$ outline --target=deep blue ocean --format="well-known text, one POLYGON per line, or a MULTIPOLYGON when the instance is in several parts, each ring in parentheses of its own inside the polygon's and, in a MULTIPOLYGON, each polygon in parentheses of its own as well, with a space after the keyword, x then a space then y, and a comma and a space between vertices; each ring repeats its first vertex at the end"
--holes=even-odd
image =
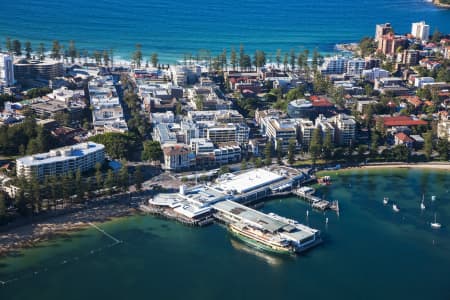
POLYGON ((200 49, 207 49, 214 53, 219 53, 224 48, 230 49, 233 45, 237 50, 242 43, 249 53, 260 48, 273 57, 278 47, 284 51, 318 48, 322 52, 332 52, 336 43, 357 41, 363 36, 373 36, 376 23, 391 22, 397 33, 409 33, 411 23, 423 20, 431 25, 431 33, 437 28, 441 31, 450 33, 450 10, 440 9, 427 2, 419 0, 356 0, 286 0, 282 1, 268 0, 249 0, 233 1, 211 0, 169 1, 147 0, 122 1, 116 0, 77 1, 57 0, 15 0, 2 2, 0 6, 0 41, 3 48, 6 35, 16 39, 33 41, 36 49, 39 42, 44 42, 49 49, 52 40, 57 39, 67 44, 69 40, 74 40, 80 49, 114 49, 116 55, 128 59, 136 43, 142 44, 144 53, 147 58, 151 52, 158 52, 162 61, 171 61, 182 58, 187 53, 195 54, 200 49))

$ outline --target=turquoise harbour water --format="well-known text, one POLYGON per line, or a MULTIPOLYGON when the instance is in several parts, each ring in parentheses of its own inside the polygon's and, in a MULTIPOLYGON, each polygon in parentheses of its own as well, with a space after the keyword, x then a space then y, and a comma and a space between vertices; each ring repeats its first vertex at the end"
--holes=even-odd
POLYGON ((59 239, 22 252, 21 256, 0 260, 0 281, 16 280, 0 286, 0 299, 48 299, 132 299, 436 299, 448 300, 450 293, 449 277, 450 263, 450 195, 449 191, 450 173, 441 171, 407 170, 351 170, 332 175, 333 185, 319 189, 329 200, 340 199, 341 214, 313 212, 308 205, 295 198, 284 198, 266 203, 262 210, 297 219, 321 230, 324 240, 322 245, 296 257, 275 256, 254 250, 232 239, 224 227, 215 224, 204 228, 193 228, 148 216, 136 216, 99 225, 124 243, 109 247, 114 242, 94 229, 82 231, 67 239, 59 239), (401 210, 395 214, 391 207, 382 205, 384 195, 396 202, 401 210), (435 212, 443 226, 440 230, 432 230, 429 224, 435 212), (419 206, 423 192, 425 196, 426 211, 421 212, 419 206), (431 202, 431 195, 436 195, 437 201, 431 202), (311 210, 307 220, 306 210, 311 210), (330 223, 324 224, 327 216, 330 223))
POLYGON ((66 44, 72 39, 76 41, 78 48, 92 50, 113 48, 118 56, 128 59, 136 43, 141 43, 147 57, 155 50, 163 61, 171 61, 182 58, 185 53, 195 54, 200 49, 208 49, 217 54, 224 48, 239 48, 239 44, 244 44, 248 52, 252 53, 256 49, 263 49, 272 57, 279 47, 285 51, 293 48, 297 51, 318 47, 321 51, 331 53, 336 43, 357 41, 363 36, 373 36, 376 23, 391 22, 398 33, 410 32, 411 23, 424 20, 432 26, 431 33, 436 28, 444 32, 450 33, 450 10, 440 9, 427 2, 419 0, 382 0, 370 1, 334 0, 330 1, 318 0, 252 0, 232 1, 212 0, 170 1, 148 0, 122 1, 115 0, 79 1, 55 0, 17 0, 13 1, 2 1, 0 12, 0 40, 3 47, 6 36, 23 40, 30 40, 36 45, 43 40, 48 50, 51 46, 51 41, 57 39, 66 44))

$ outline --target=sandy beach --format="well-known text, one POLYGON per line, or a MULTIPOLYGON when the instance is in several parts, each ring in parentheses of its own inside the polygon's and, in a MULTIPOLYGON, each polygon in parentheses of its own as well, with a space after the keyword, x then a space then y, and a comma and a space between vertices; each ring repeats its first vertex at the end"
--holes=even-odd
POLYGON ((108 205, 100 206, 83 210, 78 212, 54 217, 47 220, 13 228, 0 234, 0 257, 8 255, 20 250, 20 249, 32 247, 39 243, 56 237, 63 236, 71 232, 80 230, 92 226, 88 223, 95 223, 108 221, 117 218, 131 215, 137 213, 136 209, 124 204, 110 204, 108 205))
POLYGON ((427 169, 446 170, 450 170, 450 163, 444 162, 432 162, 428 163, 373 163, 365 165, 354 167, 350 167, 345 169, 351 169, 356 168, 361 169, 394 168, 406 168, 427 169))
POLYGON ((442 1, 438 0, 432 0, 432 3, 438 7, 443 8, 450 9, 450 4, 445 4, 440 2, 442 1))

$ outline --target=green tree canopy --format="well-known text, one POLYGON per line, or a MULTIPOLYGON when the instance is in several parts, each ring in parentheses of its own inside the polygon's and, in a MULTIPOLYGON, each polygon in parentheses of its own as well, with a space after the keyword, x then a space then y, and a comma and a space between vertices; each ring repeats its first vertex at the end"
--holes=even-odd
POLYGON ((142 160, 147 161, 160 161, 163 157, 163 151, 162 151, 160 143, 157 141, 146 141, 143 143, 142 160))
POLYGON ((142 48, 141 44, 136 44, 134 54, 133 52, 132 59, 135 64, 137 68, 139 68, 141 67, 141 63, 143 59, 142 48))
POLYGON ((313 135, 310 142, 309 148, 309 152, 313 163, 314 165, 317 159, 320 155, 322 147, 322 136, 321 129, 319 128, 315 128, 313 132, 313 135))
POLYGON ((151 56, 151 60, 150 58, 152 65, 152 67, 156 68, 158 64, 159 59, 158 58, 158 54, 156 53, 152 53, 151 56))
POLYGON ((134 147, 135 142, 129 134, 117 133, 106 133, 104 134, 100 134, 89 138, 89 140, 97 143, 104 144, 106 153, 112 158, 115 159, 128 158, 129 155, 134 147))
POLYGON ((292 165, 294 162, 295 158, 296 144, 296 140, 292 138, 289 140, 288 149, 288 163, 292 165))
POLYGON ((424 149, 426 158, 430 161, 431 157, 433 146, 433 140, 432 133, 430 130, 423 135, 424 139, 424 149))
POLYGON ((272 142, 270 141, 269 140, 266 144, 264 151, 264 156, 265 160, 264 161, 265 165, 270 165, 272 162, 272 157, 271 159, 272 153, 272 142))

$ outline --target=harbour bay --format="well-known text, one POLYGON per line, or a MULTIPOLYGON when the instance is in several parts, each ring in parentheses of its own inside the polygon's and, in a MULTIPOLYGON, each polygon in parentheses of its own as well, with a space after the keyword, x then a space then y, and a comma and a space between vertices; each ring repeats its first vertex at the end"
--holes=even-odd
POLYGON ((232 238, 223 226, 217 225, 200 228, 189 227, 150 216, 134 216, 99 225, 104 231, 125 242, 114 246, 112 240, 94 229, 81 231, 68 238, 55 240, 36 248, 23 251, 22 256, 0 260, 0 280, 18 279, 0 287, 0 295, 17 299, 27 299, 37 290, 48 299, 56 299, 63 293, 67 299, 77 299, 88 296, 94 298, 145 297, 151 295, 159 299, 212 299, 285 298, 298 296, 343 299, 353 298, 376 299, 421 299, 426 298, 445 299, 449 292, 446 275, 450 266, 448 225, 450 221, 449 185, 450 175, 446 171, 391 169, 368 170, 352 169, 330 173, 334 184, 318 189, 326 199, 340 201, 341 213, 339 217, 334 212, 313 212, 308 205, 294 197, 282 198, 268 202, 261 209, 265 212, 273 212, 298 220, 321 230, 324 242, 320 247, 296 257, 273 255, 258 251, 232 238), (434 231, 429 225, 435 211, 444 227, 434 231), (396 213, 382 203, 385 196, 400 206, 400 212, 396 213), (419 207, 423 192, 427 209, 422 213, 419 207), (436 195, 436 201, 431 201, 431 195, 436 195), (324 224, 327 217, 330 223, 324 224), (306 219, 306 210, 310 212, 306 219))

